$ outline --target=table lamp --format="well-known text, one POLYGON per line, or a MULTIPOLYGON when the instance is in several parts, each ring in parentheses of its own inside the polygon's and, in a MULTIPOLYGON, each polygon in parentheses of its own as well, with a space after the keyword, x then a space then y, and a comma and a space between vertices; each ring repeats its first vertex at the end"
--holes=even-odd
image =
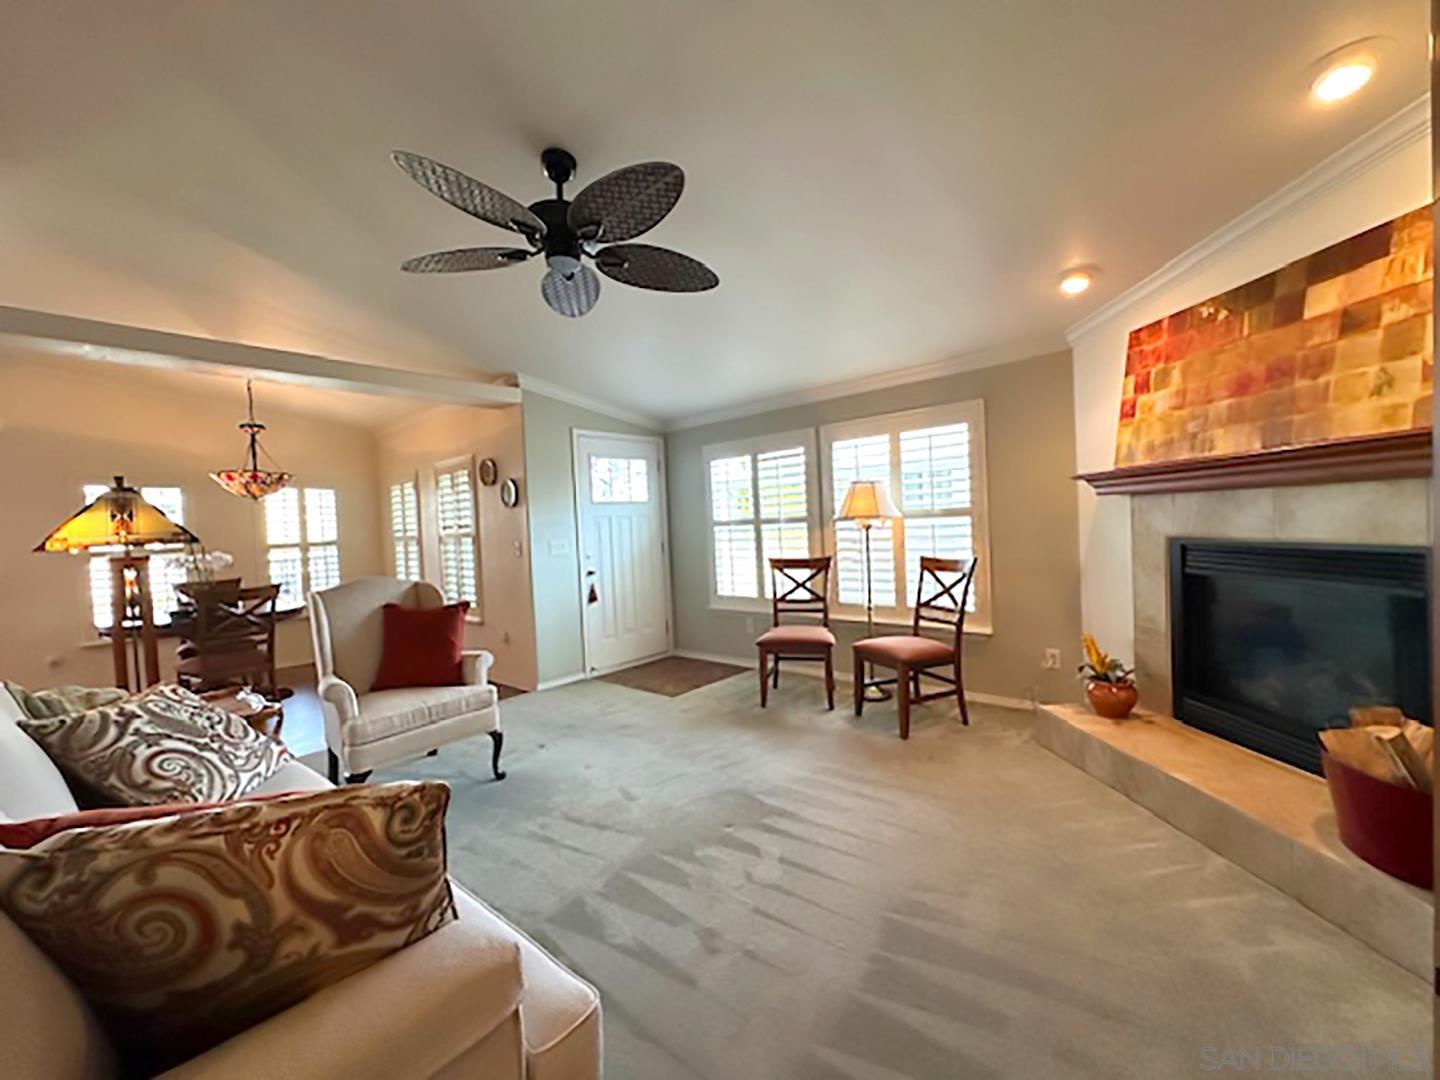
MULTIPOLYGON (((851 483, 835 521, 854 521, 861 527, 864 538, 865 583, 866 593, 867 637, 875 636, 870 532, 874 525, 901 517, 901 513, 891 500, 886 482, 873 480, 856 480, 851 483)), ((888 693, 880 688, 878 701, 889 697, 888 693)))
POLYGON ((38 552, 111 553, 113 596, 112 650, 116 685, 123 689, 140 689, 159 681, 158 651, 150 602, 148 549, 198 542, 198 538, 144 499, 140 492, 116 476, 112 487, 57 527, 34 550, 38 552), (135 686, 131 685, 129 647, 133 655, 135 686), (143 682, 141 671, 141 652, 144 656, 143 682))

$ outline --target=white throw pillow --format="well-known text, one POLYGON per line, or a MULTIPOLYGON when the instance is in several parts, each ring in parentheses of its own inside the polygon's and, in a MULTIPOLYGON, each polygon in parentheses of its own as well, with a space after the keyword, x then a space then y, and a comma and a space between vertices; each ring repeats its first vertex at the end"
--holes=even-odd
POLYGON ((0 685, 0 814, 14 820, 56 816, 74 812, 77 805, 59 770, 41 748, 19 726, 19 721, 27 718, 7 689, 0 685))

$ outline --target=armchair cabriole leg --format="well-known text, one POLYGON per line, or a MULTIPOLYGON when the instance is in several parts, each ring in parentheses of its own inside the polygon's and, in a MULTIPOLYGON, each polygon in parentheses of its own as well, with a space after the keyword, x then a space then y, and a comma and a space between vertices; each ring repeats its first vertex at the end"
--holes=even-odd
POLYGON ((507 774, 500 768, 500 759, 503 746, 504 736, 503 731, 497 730, 489 732, 489 736, 492 742, 492 771, 495 780, 503 780, 507 774))

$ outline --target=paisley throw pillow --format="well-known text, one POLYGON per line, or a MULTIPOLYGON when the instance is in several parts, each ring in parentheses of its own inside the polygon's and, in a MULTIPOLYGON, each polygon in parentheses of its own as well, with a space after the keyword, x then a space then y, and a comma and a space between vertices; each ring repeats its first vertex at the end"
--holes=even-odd
POLYGON ((17 722, 73 782, 104 800, 122 805, 153 805, 174 802, 220 802, 242 797, 265 781, 291 757, 281 744, 256 731, 244 718, 214 707, 179 686, 160 685, 123 700, 65 716, 22 719, 17 722))
POLYGON ((148 1076, 184 1061, 429 934, 457 917, 446 872, 444 822, 450 790, 438 782, 385 784, 279 796, 119 824, 75 828, 51 835, 25 850, 0 850, 0 906, 80 989, 108 1029, 127 1071, 148 1076))

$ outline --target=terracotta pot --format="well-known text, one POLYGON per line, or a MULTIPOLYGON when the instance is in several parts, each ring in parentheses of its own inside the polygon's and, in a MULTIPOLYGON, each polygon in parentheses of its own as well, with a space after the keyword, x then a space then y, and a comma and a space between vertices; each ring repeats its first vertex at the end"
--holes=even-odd
POLYGON ((1128 717, 1138 702, 1138 688, 1134 685, 1113 684, 1091 680, 1086 683, 1087 696, 1093 709, 1098 716, 1114 720, 1120 720, 1128 717))

